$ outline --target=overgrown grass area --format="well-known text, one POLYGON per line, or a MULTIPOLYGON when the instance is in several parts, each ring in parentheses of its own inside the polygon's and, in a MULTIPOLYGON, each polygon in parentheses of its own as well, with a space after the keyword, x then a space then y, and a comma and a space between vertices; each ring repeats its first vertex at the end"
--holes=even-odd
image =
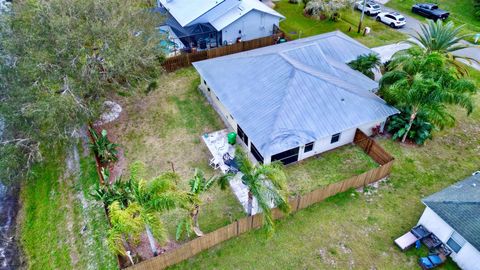
POLYGON ((405 35, 381 23, 376 22, 373 17, 365 16, 364 26, 371 28, 371 33, 365 36, 362 33, 358 34, 357 29, 361 13, 358 11, 350 9, 342 11, 341 21, 335 22, 328 20, 317 20, 304 16, 303 11, 303 4, 291 4, 286 0, 282 0, 277 3, 275 9, 287 18, 280 23, 280 28, 292 38, 297 38, 311 36, 333 31, 339 30, 354 38, 368 47, 373 47, 385 45, 402 41, 408 39, 405 35), (353 29, 349 32, 349 28, 353 29))
MULTIPOLYGON (((404 146, 385 138, 377 141, 396 158, 392 173, 388 180, 377 189, 364 193, 358 193, 351 191, 340 194, 279 221, 275 236, 267 240, 261 231, 253 231, 219 245, 173 267, 170 269, 356 269, 417 269, 418 256, 427 254, 425 249, 403 253, 394 245, 393 240, 407 231, 416 224, 424 209, 421 199, 467 177, 480 168, 480 111, 479 107, 480 95, 476 95, 476 109, 468 118, 464 110, 453 110, 457 120, 456 126, 434 133, 434 139, 422 147, 404 146)), ((451 260, 437 269, 459 269, 451 260)), ((471 77, 480 85, 480 72, 470 69, 471 77)))
POLYGON ((94 162, 89 156, 78 160, 71 160, 71 162, 81 162, 76 164, 78 170, 71 174, 65 173, 64 168, 68 166, 61 155, 56 157, 47 157, 45 163, 34 167, 31 175, 22 187, 21 198, 23 205, 21 223, 21 243, 26 256, 29 269, 117 269, 116 259, 106 246, 106 233, 109 226, 101 204, 94 201, 88 196, 90 186, 98 180, 94 162))
MULTIPOLYGON (((440 8, 446 10, 451 13, 448 20, 453 21, 456 26, 464 25, 464 34, 473 34, 480 33, 480 18, 475 16, 475 10, 473 7, 473 0, 457 0, 453 1, 449 0, 436 0, 431 2, 438 4, 440 8)), ((427 19, 411 12, 411 8, 413 4, 419 2, 415 0, 391 0, 385 5, 398 10, 423 21, 427 19)), ((473 37, 466 39, 473 43, 473 37)))
MULTIPOLYGON (((188 181, 193 176, 195 167, 202 169, 208 177, 215 173, 208 165, 211 155, 200 137, 205 133, 226 128, 216 113, 197 88, 200 82, 198 75, 192 67, 164 75, 160 78, 161 82, 157 89, 147 94, 123 98, 120 102, 124 108, 124 116, 120 121, 109 129, 125 151, 126 163, 130 164, 135 161, 142 161, 146 166, 148 177, 153 177, 163 172, 172 171, 172 162, 176 172, 181 176, 181 180, 178 184, 179 189, 189 190, 188 181)), ((242 208, 235 196, 229 189, 222 191, 218 187, 214 187, 202 196, 203 203, 199 217, 200 228, 205 232, 212 231, 230 223, 235 219, 244 216, 242 208)), ((176 224, 187 214, 180 209, 166 214, 163 218, 168 227, 170 238, 175 239, 176 224)), ((128 171, 127 165, 124 172, 128 171)))
POLYGON ((288 178, 289 189, 293 195, 300 194, 304 194, 326 185, 344 180, 353 176, 358 175, 374 168, 378 167, 378 164, 359 147, 352 145, 347 145, 342 147, 315 157, 310 158, 293 165, 286 167, 288 178))

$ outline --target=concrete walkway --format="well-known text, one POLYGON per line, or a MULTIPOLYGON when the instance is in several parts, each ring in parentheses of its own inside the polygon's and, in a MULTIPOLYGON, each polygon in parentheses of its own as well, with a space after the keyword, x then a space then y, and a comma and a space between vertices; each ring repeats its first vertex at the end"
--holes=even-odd
MULTIPOLYGON (((239 172, 234 177, 229 183, 232 190, 242 206, 246 214, 247 213, 248 215, 248 187, 242 183, 242 179, 243 173, 239 172)), ((254 215, 259 212, 261 212, 260 208, 259 210, 257 199, 253 196, 253 204, 252 215, 254 215)))
POLYGON ((377 47, 372 48, 373 51, 377 52, 380 56, 382 63, 383 63, 391 59, 391 58, 396 52, 410 48, 412 46, 408 43, 404 42, 399 42, 401 43, 397 43, 383 46, 377 47))
MULTIPOLYGON (((244 184, 242 183, 242 179, 243 173, 240 172, 239 171, 229 183, 232 190, 242 206, 246 214, 247 213, 248 215, 248 187, 244 184)), ((252 216, 263 211, 259 208, 257 199, 253 196, 252 205, 252 216)), ((275 207, 275 205, 272 199, 269 204, 270 209, 275 207)), ((272 183, 270 181, 263 183, 268 186, 272 187, 272 183)))

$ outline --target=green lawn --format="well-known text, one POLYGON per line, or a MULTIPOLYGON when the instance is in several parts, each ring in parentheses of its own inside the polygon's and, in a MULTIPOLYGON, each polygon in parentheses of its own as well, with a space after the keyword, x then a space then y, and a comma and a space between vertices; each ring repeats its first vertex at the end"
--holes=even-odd
POLYGON ((376 22, 373 17, 365 16, 364 26, 370 27, 372 31, 369 35, 365 36, 356 32, 361 13, 350 9, 342 12, 342 20, 338 22, 334 22, 330 20, 314 20, 303 15, 303 4, 291 4, 286 0, 282 0, 277 3, 276 10, 287 18, 280 23, 280 28, 292 38, 297 39, 295 38, 310 36, 333 31, 339 30, 356 39, 360 42, 369 47, 374 47, 398 42, 407 39, 405 35, 383 24, 376 22), (348 32, 349 28, 352 28, 352 31, 348 32))
POLYGON ((116 257, 106 247, 106 233, 108 226, 106 217, 101 205, 91 199, 88 194, 90 186, 98 180, 94 162, 89 156, 81 159, 80 172, 74 176, 64 175, 63 169, 66 165, 61 155, 54 158, 49 156, 43 165, 38 165, 34 167, 31 175, 22 187, 21 196, 23 207, 21 214, 21 242, 27 261, 29 269, 117 269, 116 257))
MULTIPOLYGON (((126 97, 119 100, 124 108, 125 117, 108 128, 109 132, 125 150, 126 164, 139 160, 147 165, 148 176, 152 177, 161 172, 171 170, 171 165, 166 161, 173 161, 176 171, 183 178, 178 184, 181 189, 188 189, 188 181, 193 174, 194 168, 200 168, 210 175, 217 174, 208 165, 208 161, 211 155, 200 137, 204 133, 226 128, 217 114, 198 90, 199 77, 192 67, 161 76, 162 85, 157 89, 145 95, 126 97)), ((287 167, 287 172, 291 179, 299 179, 290 182, 290 189, 292 194, 304 193, 324 185, 341 180, 366 171, 376 166, 375 162, 358 147, 347 146, 337 151, 333 151, 305 161, 300 164, 287 167)), ((245 215, 244 211, 234 195, 229 189, 222 191, 217 186, 202 196, 204 203, 198 220, 204 232, 209 232, 228 224, 245 215)), ((180 219, 187 214, 181 210, 176 210, 163 216, 164 220, 168 227, 170 238, 174 239, 176 227, 180 219)))
POLYGON ((372 159, 359 147, 352 145, 347 145, 337 149, 302 161, 298 163, 286 167, 286 171, 288 176, 288 184, 292 195, 300 194, 304 194, 326 185, 344 180, 353 176, 358 175, 374 168, 378 167, 378 164, 372 159))
MULTIPOLYGON (((478 107, 468 118, 464 110, 453 110, 458 122, 456 126, 436 133, 434 139, 422 147, 403 146, 388 139, 380 139, 379 143, 396 158, 391 177, 375 191, 363 194, 350 191, 333 197, 284 219, 278 223, 276 235, 270 239, 266 239, 261 231, 253 231, 219 245, 173 267, 170 269, 402 269, 416 269, 418 256, 426 254, 427 250, 400 252, 392 241, 415 225, 423 211, 422 198, 440 190, 468 176, 479 167, 480 157, 478 150, 480 143, 480 111, 478 107)), ((437 269, 458 269, 454 263, 450 261, 437 269)), ((472 77, 480 85, 480 72, 470 69, 472 77)), ((476 103, 480 102, 480 95, 476 95, 476 103)))
MULTIPOLYGON (((474 15, 473 2, 472 0, 434 0, 433 3, 437 3, 441 9, 446 10, 450 12, 449 20, 453 21, 457 26, 464 25, 464 33, 471 34, 480 33, 480 19, 474 15)), ((411 12, 412 5, 419 1, 413 0, 390 0, 386 5, 392 8, 394 8, 409 15, 422 20, 422 21, 427 19, 411 12)), ((468 38, 469 41, 473 42, 473 38, 468 38)))

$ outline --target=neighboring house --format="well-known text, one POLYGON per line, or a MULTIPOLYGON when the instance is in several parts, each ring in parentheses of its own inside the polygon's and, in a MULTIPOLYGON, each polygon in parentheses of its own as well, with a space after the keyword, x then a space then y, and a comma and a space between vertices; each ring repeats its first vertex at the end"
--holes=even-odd
POLYGON ((174 33, 174 36, 178 37, 187 48, 197 47, 201 49, 205 49, 209 47, 215 47, 234 43, 241 40, 243 41, 250 40, 272 35, 279 25, 280 20, 284 19, 285 17, 261 2, 257 0, 156 0, 159 7, 157 10, 166 14, 167 18, 164 24, 171 28, 174 33))
POLYGON ((480 174, 476 174, 422 200, 426 207, 424 212, 419 221, 419 223, 433 233, 453 251, 450 255, 455 262, 463 269, 468 270, 480 270, 480 174))
POLYGON ((399 112, 373 93, 378 89, 378 84, 361 73, 352 69, 346 64, 363 54, 373 53, 368 48, 340 32, 337 31, 320 35, 226 56, 193 63, 201 77, 201 89, 227 123, 234 130, 259 162, 268 163, 278 159, 285 164, 292 163, 352 142, 357 128, 370 135, 373 127, 382 126, 388 117, 399 112))

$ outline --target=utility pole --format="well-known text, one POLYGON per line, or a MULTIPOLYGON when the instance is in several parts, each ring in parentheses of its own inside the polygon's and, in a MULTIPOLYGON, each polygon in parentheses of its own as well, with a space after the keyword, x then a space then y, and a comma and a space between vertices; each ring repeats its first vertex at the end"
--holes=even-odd
POLYGON ((357 33, 360 33, 361 30, 364 17, 365 10, 366 4, 366 0, 363 0, 363 4, 362 8, 361 12, 362 10, 361 16, 358 27, 357 33))

